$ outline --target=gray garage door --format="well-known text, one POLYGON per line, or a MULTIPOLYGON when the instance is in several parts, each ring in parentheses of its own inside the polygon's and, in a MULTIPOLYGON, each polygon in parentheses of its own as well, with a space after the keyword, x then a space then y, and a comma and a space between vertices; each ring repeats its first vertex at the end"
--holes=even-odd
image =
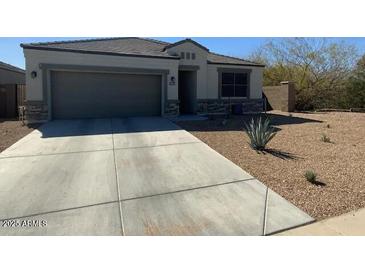
POLYGON ((153 75, 118 74, 106 73, 71 72, 58 71, 51 73, 52 119, 94 118, 122 117, 141 116, 157 116, 161 114, 161 76, 153 75))

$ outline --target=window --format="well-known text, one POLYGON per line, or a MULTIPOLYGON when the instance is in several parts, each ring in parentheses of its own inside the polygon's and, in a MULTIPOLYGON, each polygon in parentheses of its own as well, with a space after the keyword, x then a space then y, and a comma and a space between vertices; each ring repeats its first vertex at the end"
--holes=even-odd
POLYGON ((195 53, 191 53, 191 59, 194 60, 196 59, 196 54, 195 53))
POLYGON ((229 72, 225 72, 221 74, 221 96, 224 97, 247 97, 248 91, 248 74, 246 73, 241 73, 229 72))
POLYGON ((183 52, 181 52, 181 56, 180 54, 181 59, 185 59, 185 53, 183 52))
POLYGON ((186 59, 189 60, 190 58, 190 52, 186 52, 186 59))

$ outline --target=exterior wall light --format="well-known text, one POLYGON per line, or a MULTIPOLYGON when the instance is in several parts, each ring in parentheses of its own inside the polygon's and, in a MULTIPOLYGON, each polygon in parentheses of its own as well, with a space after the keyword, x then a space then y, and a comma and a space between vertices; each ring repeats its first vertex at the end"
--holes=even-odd
POLYGON ((31 78, 33 79, 37 77, 37 72, 36 71, 32 71, 31 74, 31 78))
POLYGON ((174 76, 171 76, 170 78, 169 85, 175 85, 176 81, 174 76))

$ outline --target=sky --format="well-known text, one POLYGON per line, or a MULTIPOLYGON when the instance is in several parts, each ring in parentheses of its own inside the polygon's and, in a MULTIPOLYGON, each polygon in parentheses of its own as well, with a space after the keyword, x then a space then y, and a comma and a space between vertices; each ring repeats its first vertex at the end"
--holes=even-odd
MULTIPOLYGON (((250 55, 257 48, 264 44, 271 39, 282 39, 280 38, 251 38, 247 37, 217 38, 218 37, 210 38, 192 37, 192 39, 210 49, 210 51, 226 55, 245 58, 250 55)), ((25 63, 24 57, 20 43, 44 42, 69 40, 86 39, 90 37, 48 37, 4 38, 0 37, 0 61, 25 69, 25 63)), ((335 41, 340 41, 342 40, 349 44, 353 44, 358 47, 360 55, 365 53, 365 38, 329 38, 335 41)), ((168 42, 175 42, 184 39, 183 37, 154 37, 152 38, 168 42)))

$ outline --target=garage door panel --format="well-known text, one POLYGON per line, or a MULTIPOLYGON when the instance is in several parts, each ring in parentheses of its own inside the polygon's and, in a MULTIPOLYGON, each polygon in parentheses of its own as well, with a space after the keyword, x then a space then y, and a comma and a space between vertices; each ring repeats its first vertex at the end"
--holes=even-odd
POLYGON ((64 72, 59 71, 51 73, 52 115, 54 119, 89 118, 128 117, 135 116, 157 116, 161 114, 161 76, 155 75, 144 75, 101 73, 77 72, 64 72))

